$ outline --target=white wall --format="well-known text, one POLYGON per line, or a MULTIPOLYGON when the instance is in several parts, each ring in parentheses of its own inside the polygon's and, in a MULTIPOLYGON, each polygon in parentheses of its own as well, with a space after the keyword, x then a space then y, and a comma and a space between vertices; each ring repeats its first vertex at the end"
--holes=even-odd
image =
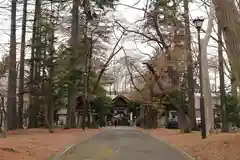
MULTIPOLYGON (((195 96, 195 110, 196 118, 200 118, 201 117, 200 114, 200 96, 201 95, 197 94, 195 96)), ((215 95, 213 95, 212 98, 212 106, 214 110, 216 104, 220 105, 220 97, 215 95)))
MULTIPOLYGON (((214 108, 217 103, 219 106, 220 102, 220 97, 216 95, 212 95, 212 104, 214 108)), ((200 103, 199 98, 200 100, 200 94, 197 93, 197 95, 196 93, 194 99, 195 97, 195 107, 196 109, 200 109, 200 103)))
POLYGON ((165 125, 165 116, 163 116, 157 119, 157 127, 164 127, 165 125))

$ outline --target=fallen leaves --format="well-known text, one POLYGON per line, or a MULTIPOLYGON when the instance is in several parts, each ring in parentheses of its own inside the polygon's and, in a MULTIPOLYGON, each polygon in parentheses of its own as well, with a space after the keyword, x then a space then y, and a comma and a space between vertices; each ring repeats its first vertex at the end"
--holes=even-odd
POLYGON ((56 129, 54 133, 50 134, 46 129, 29 129, 25 130, 19 130, 13 131, 8 133, 8 137, 4 139, 5 138, 0 138, 0 160, 42 160, 47 159, 52 156, 68 147, 69 145, 77 143, 82 141, 98 133, 101 129, 91 129, 84 131, 80 129, 70 129, 66 130, 60 129, 56 129))
POLYGON ((8 152, 17 152, 15 149, 11 148, 0 148, 0 150, 2 150, 8 152))
POLYGON ((220 133, 216 134, 216 133, 212 134, 206 139, 202 140, 201 137, 201 133, 199 132, 195 132, 187 134, 180 133, 179 130, 170 130, 162 128, 158 128, 160 129, 150 130, 144 130, 142 131, 147 132, 156 138, 165 140, 169 143, 188 153, 194 157, 197 158, 197 157, 201 159, 202 160, 240 160, 240 133, 220 133))

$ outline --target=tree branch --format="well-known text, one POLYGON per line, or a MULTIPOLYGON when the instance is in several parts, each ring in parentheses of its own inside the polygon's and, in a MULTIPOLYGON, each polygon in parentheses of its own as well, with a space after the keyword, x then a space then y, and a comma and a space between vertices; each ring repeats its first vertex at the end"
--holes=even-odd
POLYGON ((125 55, 125 62, 127 67, 128 73, 129 73, 131 82, 136 90, 140 93, 141 93, 141 90, 138 88, 137 87, 134 81, 133 76, 130 70, 129 65, 130 64, 127 58, 127 54, 124 48, 123 51, 125 55))
POLYGON ((125 27, 122 25, 117 21, 114 22, 116 23, 124 30, 128 32, 134 33, 142 36, 148 39, 148 40, 156 42, 160 47, 162 44, 163 43, 156 38, 151 37, 141 32, 133 30, 130 30, 125 27))
POLYGON ((124 31, 121 36, 116 43, 112 51, 112 52, 107 60, 103 66, 103 68, 102 68, 95 84, 92 91, 92 94, 94 94, 97 89, 99 83, 101 79, 103 74, 106 70, 106 69, 108 66, 113 57, 119 53, 123 48, 124 47, 121 47, 115 52, 116 49, 121 40, 124 35, 124 31))

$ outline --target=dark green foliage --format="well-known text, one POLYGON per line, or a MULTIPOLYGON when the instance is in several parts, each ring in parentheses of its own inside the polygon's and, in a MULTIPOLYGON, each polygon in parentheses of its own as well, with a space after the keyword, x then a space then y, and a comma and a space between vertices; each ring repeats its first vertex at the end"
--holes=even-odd
POLYGON ((104 96, 99 96, 95 98, 91 101, 91 105, 97 107, 96 109, 98 114, 97 123, 97 124, 101 126, 105 125, 105 115, 106 117, 109 113, 110 114, 112 107, 113 107, 112 100, 111 98, 103 95, 104 96))
POLYGON ((176 19, 174 11, 175 13, 176 11, 176 5, 173 0, 155 0, 157 1, 153 1, 151 5, 152 5, 153 8, 159 12, 159 14, 164 15, 164 17, 163 15, 161 19, 160 17, 160 22, 164 23, 172 21, 174 19, 176 19))
MULTIPOLYGON (((232 123, 234 125, 240 126, 240 105, 234 97, 230 95, 227 95, 226 98, 226 108, 227 112, 228 122, 232 123)), ((217 107, 219 110, 221 106, 217 106, 217 107)))
POLYGON ((176 25, 180 27, 183 27, 183 24, 181 19, 180 13, 178 13, 177 8, 178 7, 175 1, 171 0, 152 0, 149 6, 149 11, 150 9, 151 17, 150 15, 146 18, 148 18, 147 24, 149 25, 153 25, 154 18, 152 17, 155 17, 159 24, 162 24, 166 26, 174 26, 176 25))
POLYGON ((102 9, 104 9, 104 6, 111 7, 109 8, 114 8, 114 2, 119 1, 120 0, 93 0, 91 1, 95 1, 98 7, 102 9))
POLYGON ((95 98, 92 100, 92 104, 93 103, 99 107, 97 110, 99 112, 100 112, 105 115, 106 114, 109 112, 113 105, 112 104, 112 99, 110 97, 104 96, 99 96, 95 98))
POLYGON ((137 101, 132 101, 130 100, 128 104, 128 105, 130 112, 133 112, 133 117, 138 117, 139 115, 139 111, 141 103, 137 101))

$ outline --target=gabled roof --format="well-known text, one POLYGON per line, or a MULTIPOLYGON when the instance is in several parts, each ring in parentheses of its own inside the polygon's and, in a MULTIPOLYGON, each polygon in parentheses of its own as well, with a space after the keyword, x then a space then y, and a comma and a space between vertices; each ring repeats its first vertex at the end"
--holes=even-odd
POLYGON ((112 101, 114 104, 117 100, 122 99, 127 103, 129 103, 129 101, 125 96, 119 95, 115 97, 112 101))

